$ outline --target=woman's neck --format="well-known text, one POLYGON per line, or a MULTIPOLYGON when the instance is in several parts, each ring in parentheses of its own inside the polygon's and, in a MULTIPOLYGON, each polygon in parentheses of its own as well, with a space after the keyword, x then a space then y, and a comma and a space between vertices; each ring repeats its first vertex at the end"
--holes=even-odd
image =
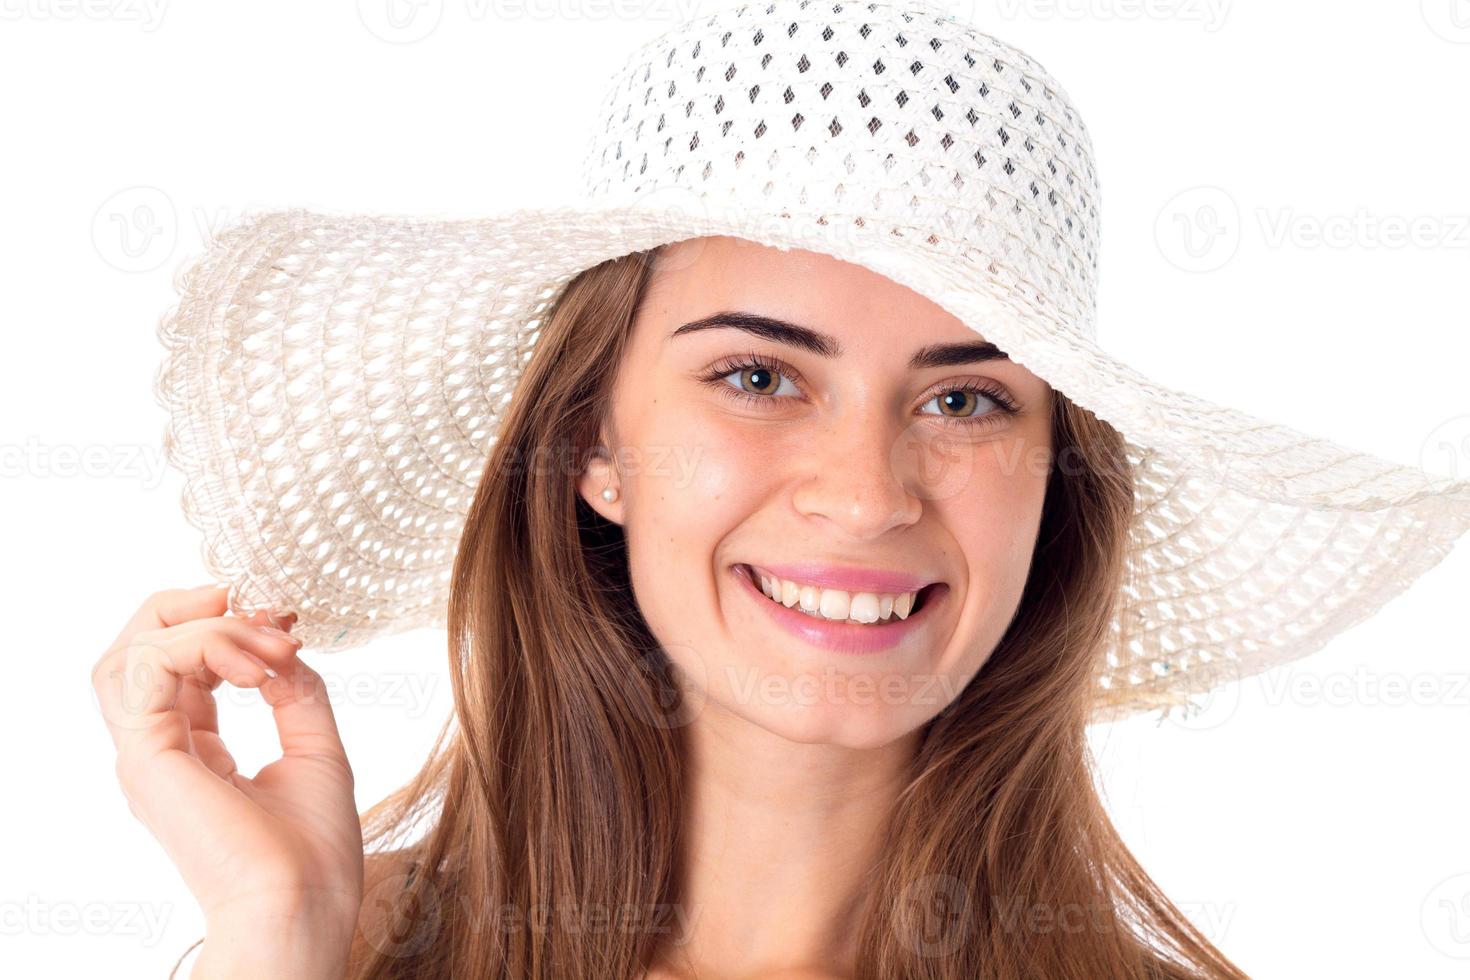
POLYGON ((702 980, 773 973, 816 976, 845 975, 852 973, 866 876, 878 860, 881 842, 893 801, 906 783, 919 738, 918 732, 874 750, 789 742, 710 703, 685 732, 687 792, 683 834, 678 922, 686 930, 661 958, 671 969, 655 975, 697 976, 702 980))

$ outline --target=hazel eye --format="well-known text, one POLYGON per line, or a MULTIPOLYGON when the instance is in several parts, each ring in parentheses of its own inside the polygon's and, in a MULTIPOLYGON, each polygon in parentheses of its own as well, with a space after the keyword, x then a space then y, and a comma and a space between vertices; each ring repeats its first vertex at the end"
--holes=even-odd
POLYGON ((925 412, 921 413, 940 416, 945 422, 983 424, 999 420, 1016 412, 1016 406, 1001 392, 991 390, 987 387, 967 384, 945 389, 927 401, 926 405, 936 404, 941 409, 937 412, 925 412))
POLYGON ((738 379, 731 384, 745 393, 766 397, 775 397, 785 394, 799 394, 796 386, 779 372, 765 365, 751 365, 730 372, 722 376, 722 380, 738 379), (790 390, 783 392, 780 387, 783 380, 790 390))
POLYGON ((961 389, 954 389, 931 398, 931 403, 937 403, 940 407, 940 413, 950 417, 961 418, 972 417, 983 409, 983 403, 997 404, 992 400, 978 392, 961 389))

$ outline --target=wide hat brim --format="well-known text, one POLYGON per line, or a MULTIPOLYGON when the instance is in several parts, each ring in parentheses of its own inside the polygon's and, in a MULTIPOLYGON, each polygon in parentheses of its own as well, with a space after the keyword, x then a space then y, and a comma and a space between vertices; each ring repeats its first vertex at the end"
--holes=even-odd
POLYGON ((675 198, 522 209, 485 217, 450 220, 292 210, 245 214, 178 270, 179 301, 158 328, 165 351, 154 392, 168 412, 164 455, 184 475, 184 515, 203 535, 202 556, 209 573, 230 582, 229 607, 240 616, 264 608, 297 613, 294 632, 309 650, 341 651, 401 630, 445 624, 450 570, 469 504, 546 306, 578 271, 630 252, 702 235, 730 235, 777 247, 810 249, 859 263, 929 298, 1125 437, 1138 491, 1126 579, 1098 677, 1095 722, 1192 704, 1222 685, 1305 656, 1373 613, 1440 561, 1470 525, 1470 485, 1384 459, 1157 384, 1103 350, 1040 293, 960 255, 876 228, 725 211, 675 198))

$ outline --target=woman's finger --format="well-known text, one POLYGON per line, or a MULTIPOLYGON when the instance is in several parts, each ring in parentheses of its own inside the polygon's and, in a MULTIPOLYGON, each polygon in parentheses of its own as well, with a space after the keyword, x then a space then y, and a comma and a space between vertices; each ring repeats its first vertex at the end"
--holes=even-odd
POLYGON ((294 655, 300 643, 285 633, 270 627, 251 627, 246 621, 226 616, 213 619, 183 623, 163 630, 144 630, 135 634, 105 670, 99 692, 102 708, 117 741, 120 728, 148 724, 155 713, 176 707, 184 677, 203 680, 205 669, 228 680, 240 676, 250 681, 237 686, 259 686, 253 679, 263 672, 262 664, 279 671, 294 655))
POLYGON ((152 701, 161 689, 182 684, 174 670, 187 670, 191 654, 236 686, 255 686, 269 679, 264 670, 246 660, 242 652, 223 634, 206 632, 201 635, 169 638, 176 649, 169 651, 166 644, 129 647, 132 669, 124 668, 121 696, 124 708, 109 704, 109 711, 123 711, 125 721, 115 726, 119 736, 116 769, 118 781, 134 815, 156 835, 175 858, 171 845, 186 828, 177 825, 178 798, 194 800, 189 812, 206 798, 216 798, 220 805, 239 790, 228 779, 229 768, 208 743, 216 734, 202 731, 197 740, 184 711, 152 701), (198 756, 202 752, 212 756, 213 767, 198 756), (214 767, 225 764, 225 782, 214 767), (148 684, 138 685, 138 677, 148 677, 148 684))
MULTIPOLYGON (((237 763, 223 741, 219 728, 217 703, 213 692, 222 682, 222 678, 205 665, 194 677, 185 679, 181 687, 177 708, 184 711, 190 722, 190 738, 193 754, 220 778, 229 781, 238 770, 237 763)), ((262 611, 245 620, 252 625, 266 625, 267 615, 262 611)), ((268 665, 256 658, 262 669, 268 665)))
POLYGON ((347 760, 325 684, 320 674, 296 656, 279 675, 260 686, 261 694, 272 707, 283 756, 326 756, 347 765, 347 760))
MULTIPOLYGON (((184 869, 200 858, 190 850, 201 834, 200 822, 206 814, 230 813, 240 803, 241 791, 233 779, 223 778, 200 759, 184 751, 162 748, 155 752, 147 749, 118 753, 117 777, 133 813, 159 841, 173 862, 184 869)), ((181 713, 171 711, 159 727, 176 729, 171 737, 159 736, 158 743, 164 744, 187 739, 186 722, 181 713)))
POLYGON ((118 742, 117 724, 113 719, 123 688, 122 680, 129 642, 140 631, 166 628, 196 619, 223 615, 227 609, 227 593, 223 587, 206 587, 193 589, 171 589, 159 591, 147 597, 116 638, 94 664, 91 671, 92 686, 115 746, 118 742))
MULTIPOLYGON (((208 586, 193 589, 165 589, 148 596, 129 619, 116 638, 107 647, 108 654, 104 654, 102 659, 124 646, 133 635, 145 629, 161 629, 192 620, 225 615, 229 598, 224 587, 208 586)), ((100 659, 94 666, 94 670, 102 664, 100 659)))
MULTIPOLYGON (((206 665, 190 677, 186 678, 181 688, 177 707, 187 713, 191 723, 191 731, 196 733, 202 730, 219 734, 217 704, 213 693, 224 680, 206 665)), ((243 621, 253 626, 269 625, 267 612, 259 612, 243 621)), ((270 669, 270 665, 247 651, 246 656, 255 660, 261 667, 270 669)))
POLYGON ((256 625, 277 625, 287 628, 297 619, 294 613, 278 614, 271 611, 259 611, 247 620, 224 618, 228 610, 227 590, 221 586, 208 586, 192 589, 170 589, 157 592, 147 598, 92 667, 95 688, 99 674, 114 667, 123 660, 129 641, 143 630, 158 630, 209 619, 219 619, 225 622, 246 622, 256 625))
POLYGON ((188 716, 177 705, 187 676, 194 674, 202 665, 238 687, 258 686, 269 678, 262 667, 249 659, 224 630, 207 630, 181 634, 147 631, 137 634, 129 648, 113 695, 103 706, 119 740, 119 752, 135 751, 144 744, 152 754, 168 749, 187 752, 188 716), (177 714, 185 726, 175 733, 173 724, 162 724, 170 714, 177 714))
POLYGON ((210 769, 216 776, 228 782, 239 771, 235 760, 218 732, 191 729, 190 738, 194 755, 210 769))

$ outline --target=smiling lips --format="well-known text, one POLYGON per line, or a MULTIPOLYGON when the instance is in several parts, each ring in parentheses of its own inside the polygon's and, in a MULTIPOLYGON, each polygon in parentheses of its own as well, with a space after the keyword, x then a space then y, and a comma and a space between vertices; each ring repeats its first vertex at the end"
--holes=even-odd
MULTIPOLYGON (((842 652, 868 653, 889 649, 929 621, 929 608, 949 590, 946 584, 885 573, 856 573, 806 566, 818 582, 772 574, 771 566, 733 565, 734 572, 778 625, 813 645, 842 652), (869 590, 853 592, 829 586, 832 581, 896 584, 901 588, 890 592, 869 590)), ((775 571, 783 571, 793 566, 774 566, 775 571)))

